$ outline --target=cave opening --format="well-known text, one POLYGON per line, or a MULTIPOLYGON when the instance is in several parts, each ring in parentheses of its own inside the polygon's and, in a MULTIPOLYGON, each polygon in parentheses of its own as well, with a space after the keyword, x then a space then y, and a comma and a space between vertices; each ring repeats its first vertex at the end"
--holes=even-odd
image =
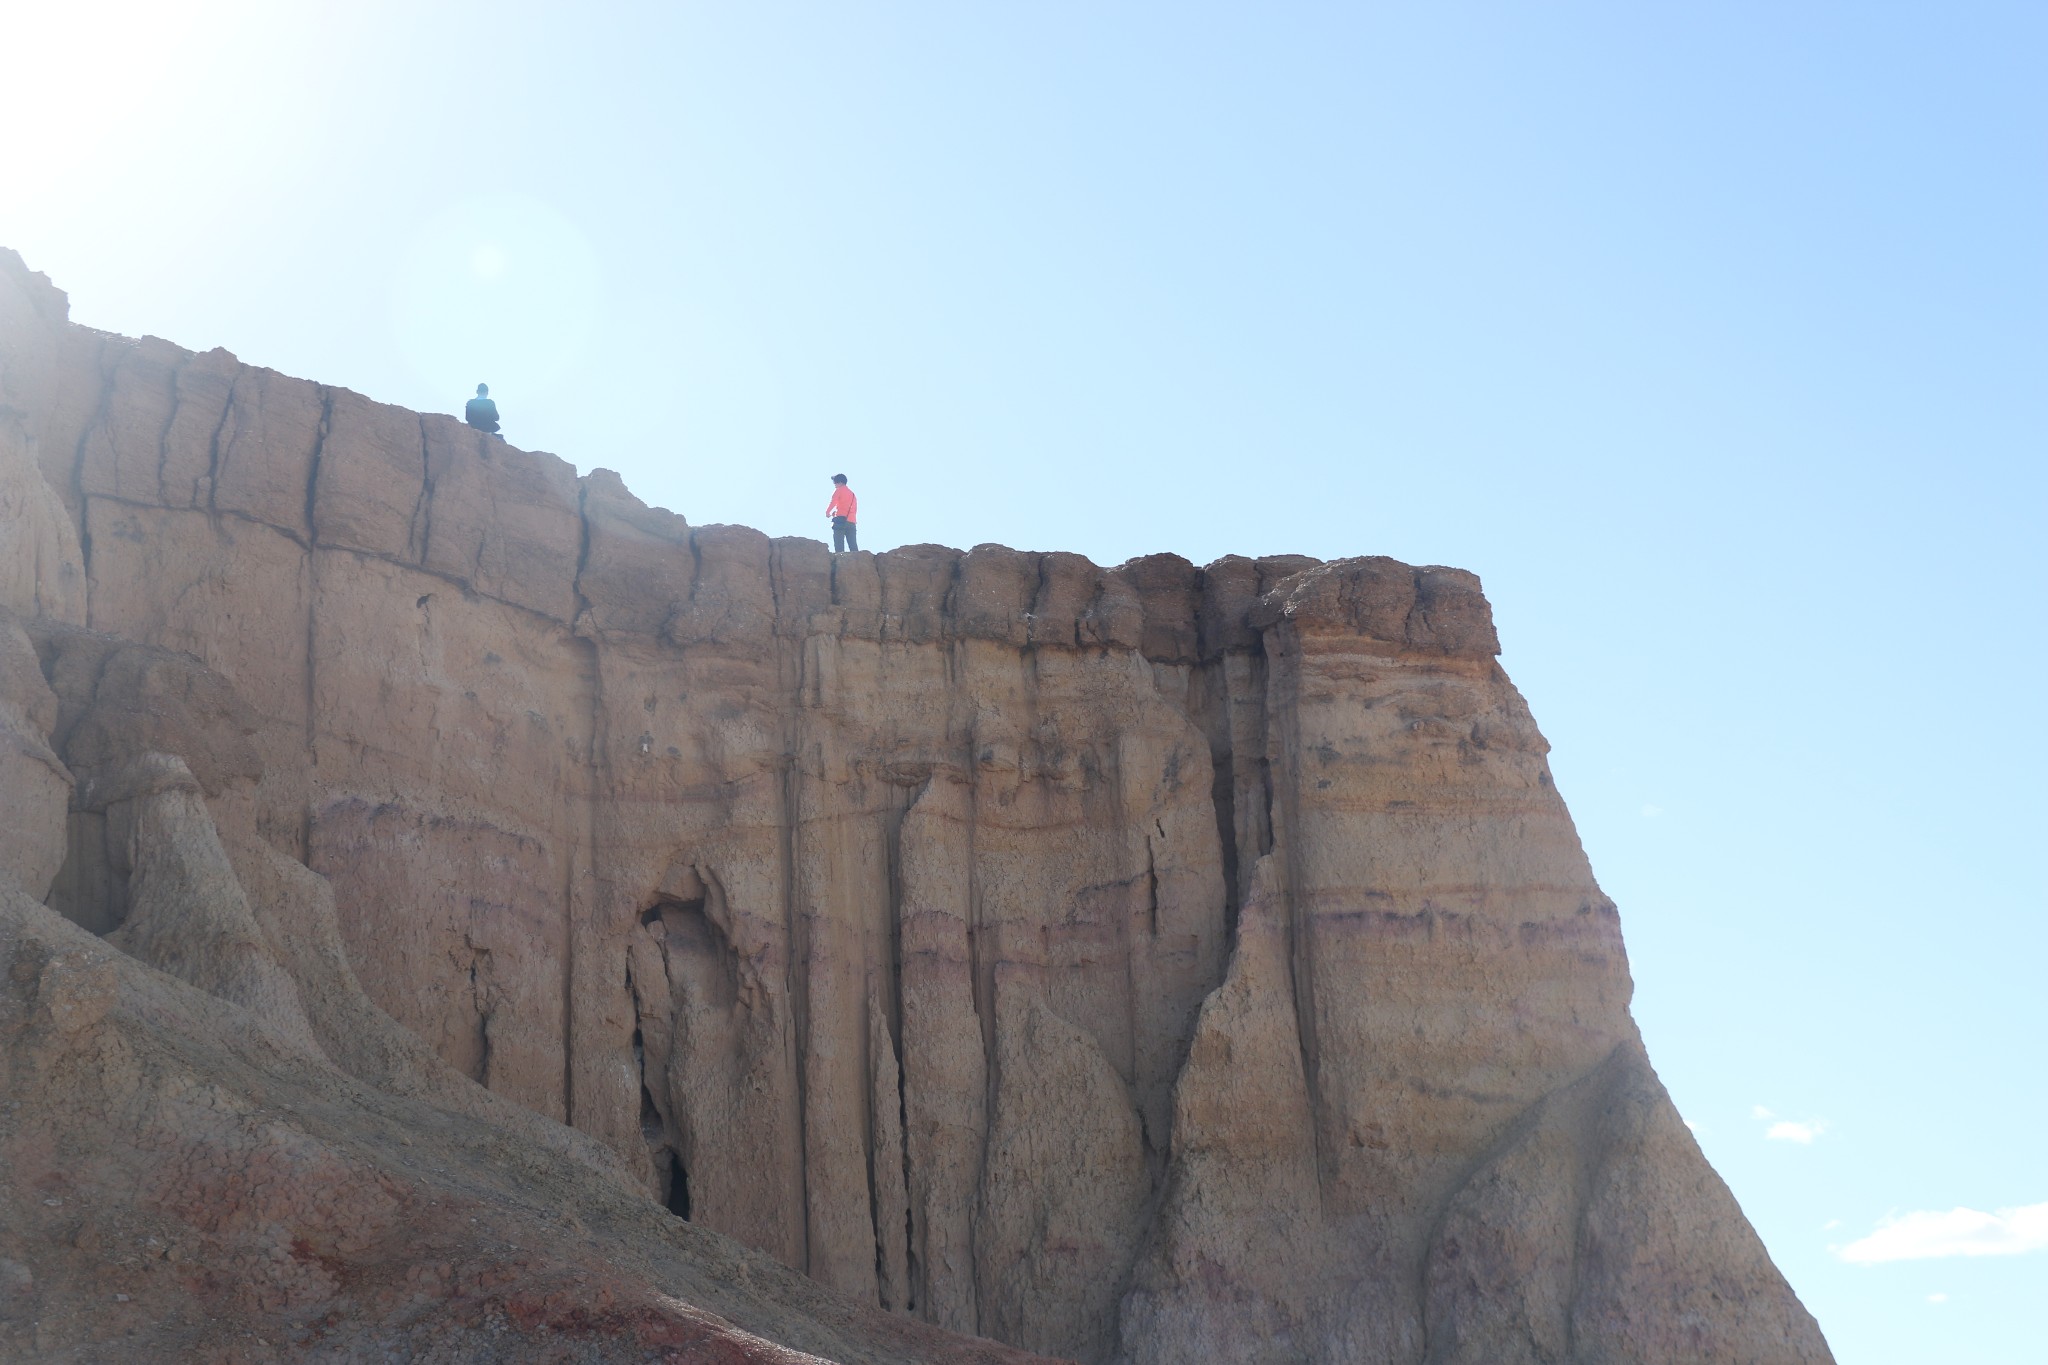
POLYGON ((668 1167, 664 1181, 664 1202, 669 1211, 688 1222, 692 1216, 687 1171, 678 1154, 671 1150, 668 1154, 668 1167))
POLYGON ((640 922, 660 943, 672 993, 680 988, 696 991, 694 997, 716 1008, 729 1008, 737 998, 740 970, 736 955, 724 932, 708 913, 709 896, 700 894, 683 898, 662 894, 640 913, 640 922))
MULTIPOLYGON (((675 1019, 699 1009, 714 1017, 731 1009, 738 996, 738 966, 731 946, 708 912, 713 892, 694 866, 670 873, 637 919, 659 944, 665 980, 655 984, 652 1002, 635 997, 639 1005, 675 1019)), ((664 1040, 660 1055, 647 1056, 642 1033, 635 1031, 635 1055, 641 1078, 643 1132, 659 1187, 659 1200, 674 1215, 688 1222, 693 1214, 689 1172, 680 1150, 687 1132, 689 1096, 674 1089, 689 1073, 691 1037, 686 1030, 664 1040), (682 1056, 670 1055, 673 1048, 683 1048, 682 1056), (656 1095, 669 1101, 658 1105, 656 1095)))
POLYGON ((640 1123, 643 1139, 653 1146, 665 1141, 666 1124, 647 1081, 647 1062, 642 1031, 636 1028, 632 1037, 632 1053, 636 1069, 641 1079, 640 1123))
POLYGON ((657 936, 665 940, 678 933, 687 938, 698 938, 717 931, 711 927, 706 916, 707 897, 701 895, 688 898, 661 896, 640 913, 641 926, 657 931, 657 936))
POLYGON ((641 1030, 635 1029, 632 1040, 633 1054, 642 1078, 641 1087, 640 1126, 643 1139, 650 1150, 661 1186, 661 1201, 673 1213, 687 1221, 690 1217, 690 1201, 686 1168, 671 1146, 666 1123, 647 1082, 644 1038, 641 1030))

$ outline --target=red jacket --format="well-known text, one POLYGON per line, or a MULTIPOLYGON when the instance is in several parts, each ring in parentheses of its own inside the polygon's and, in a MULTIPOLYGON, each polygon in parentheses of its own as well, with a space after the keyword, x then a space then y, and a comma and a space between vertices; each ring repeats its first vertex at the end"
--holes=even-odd
POLYGON ((828 517, 843 517, 850 523, 857 523, 856 510, 858 501, 849 486, 840 485, 835 490, 828 505, 827 512, 828 517))

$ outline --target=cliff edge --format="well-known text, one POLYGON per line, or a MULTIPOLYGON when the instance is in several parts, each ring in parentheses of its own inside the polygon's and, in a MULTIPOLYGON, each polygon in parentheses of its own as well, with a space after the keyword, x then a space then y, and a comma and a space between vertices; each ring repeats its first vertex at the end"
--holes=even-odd
MULTIPOLYGON (((86 1033, 175 1014, 188 1086, 285 1088, 326 1067, 325 1123, 382 1135, 350 1156, 390 1192, 376 1215, 296 1195, 239 1243, 176 1199, 148 1216, 192 1225, 217 1278, 266 1235, 348 1266, 233 1310, 288 1356, 460 1319, 351 1288, 405 1280, 406 1227, 549 1286, 555 1319, 479 1290, 461 1310, 481 1324, 580 1318, 575 1359, 651 1359, 688 1299, 733 1331, 844 1359, 950 1359, 984 1349, 905 1320, 1087 1362, 1822 1362, 1828 1348, 1672 1108, 1640 1047, 1616 910, 1593 879, 1472 574, 1390 561, 1149 557, 1108 569, 1071 554, 919 546, 854 555, 645 507, 617 479, 329 386, 68 323, 62 293, 0 251, 0 612, 0 729, 7 731, 0 945, 16 966, 0 1259, 0 1342, 116 1256, 49 1214, 39 1181, 67 1171, 41 1115, 98 1083, 49 1050, 72 964, 109 1003, 86 1033), (425 1212, 419 1147, 453 1123, 470 1137, 463 1195, 485 1223, 523 1217, 524 1262, 425 1212)), ((174 1138, 233 1172, 252 1157, 202 1123, 174 1138)), ((111 1130, 143 1153, 161 1116, 111 1130)))

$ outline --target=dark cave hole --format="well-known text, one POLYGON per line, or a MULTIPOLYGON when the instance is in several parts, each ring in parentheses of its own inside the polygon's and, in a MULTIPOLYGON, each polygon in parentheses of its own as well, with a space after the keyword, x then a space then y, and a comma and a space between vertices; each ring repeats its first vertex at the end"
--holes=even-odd
POLYGON ((636 1029, 632 1041, 634 1060, 642 1069, 640 1125, 643 1139, 652 1151, 661 1179, 662 1201, 671 1212, 687 1221, 690 1217, 690 1202, 686 1169, 677 1154, 667 1146, 668 1136, 663 1118, 644 1079, 645 1059, 642 1033, 636 1029))
POLYGON ((663 896, 641 913, 640 921, 644 927, 661 927, 664 931, 688 925, 692 920, 704 921, 706 899, 702 896, 686 900, 676 900, 663 896))
POLYGON ((678 1155, 671 1151, 668 1155, 668 1168, 665 1184, 666 1188, 665 1203, 670 1212, 686 1221, 692 1217, 687 1172, 678 1155))

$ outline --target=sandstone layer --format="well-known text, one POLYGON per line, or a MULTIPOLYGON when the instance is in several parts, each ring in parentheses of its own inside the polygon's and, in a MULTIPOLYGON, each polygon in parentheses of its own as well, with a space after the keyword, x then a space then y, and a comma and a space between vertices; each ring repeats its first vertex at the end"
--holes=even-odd
POLYGON ((100 963, 139 957, 354 1080, 351 1103, 402 1130, 450 1107, 597 1185, 620 1181, 645 1195, 636 1217, 728 1236, 875 1310, 1086 1362, 1828 1361, 1827 1347, 1674 1112, 1640 1048, 1616 909, 1593 880, 1472 574, 1393 561, 1150 557, 1109 569, 1068 554, 924 546, 832 557, 819 542, 702 525, 634 500, 619 480, 337 389, 68 323, 62 294, 0 254, 0 605, 21 619, 1 673, 9 832, 0 850, 22 890, 75 925, 19 931, 100 963))

